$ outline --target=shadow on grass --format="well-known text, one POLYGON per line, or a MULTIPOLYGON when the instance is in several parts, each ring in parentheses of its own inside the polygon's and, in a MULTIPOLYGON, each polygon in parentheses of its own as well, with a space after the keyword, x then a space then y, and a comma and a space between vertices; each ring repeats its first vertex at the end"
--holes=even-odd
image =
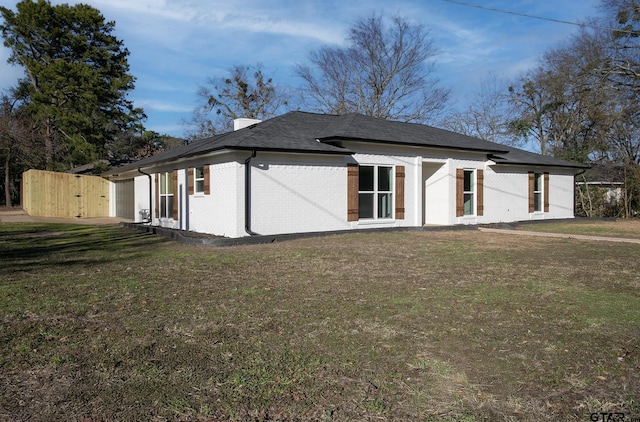
POLYGON ((142 233, 131 231, 120 227, 106 226, 81 226, 70 224, 10 224, 0 226, 0 256, 2 256, 2 265, 4 273, 19 272, 32 270, 34 265, 52 267, 61 266, 68 267, 76 264, 97 263, 106 263, 125 258, 137 257, 145 254, 158 243, 168 241, 142 233))

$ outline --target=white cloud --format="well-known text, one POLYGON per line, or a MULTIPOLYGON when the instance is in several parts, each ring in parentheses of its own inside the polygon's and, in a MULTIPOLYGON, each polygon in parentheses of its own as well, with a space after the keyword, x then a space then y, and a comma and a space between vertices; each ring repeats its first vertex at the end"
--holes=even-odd
MULTIPOLYGON (((274 35, 311 38, 323 43, 334 44, 341 44, 344 40, 344 33, 336 28, 328 28, 327 25, 313 21, 307 21, 299 19, 285 18, 277 18, 260 15, 238 16, 230 15, 224 20, 218 22, 220 28, 274 35)), ((201 16, 199 20, 206 19, 206 16, 201 16)))
MULTIPOLYGON (((343 41, 344 35, 338 30, 334 19, 322 21, 316 14, 302 15, 288 10, 277 2, 267 2, 266 6, 263 2, 227 2, 199 0, 193 1, 157 0, 86 0, 87 3, 99 9, 107 19, 115 20, 118 27, 122 26, 120 22, 128 21, 127 30, 151 40, 159 38, 165 41, 185 39, 185 35, 202 34, 219 34, 223 31, 241 31, 245 33, 255 33, 285 36, 307 37, 325 43, 339 43, 343 41)), ((64 1, 56 0, 56 4, 64 1)))
MULTIPOLYGON (((104 11, 138 16, 141 25, 144 25, 145 20, 155 16, 166 20, 187 22, 195 18, 195 11, 189 10, 188 8, 180 7, 178 3, 171 5, 165 0, 87 0, 86 3, 90 4, 105 14, 104 11)), ((66 3, 66 1, 56 1, 53 3, 66 3)))
POLYGON ((170 112, 185 113, 189 113, 193 112, 194 108, 193 106, 188 106, 172 102, 153 99, 137 99, 133 101, 135 102, 136 106, 141 107, 146 111, 170 112))

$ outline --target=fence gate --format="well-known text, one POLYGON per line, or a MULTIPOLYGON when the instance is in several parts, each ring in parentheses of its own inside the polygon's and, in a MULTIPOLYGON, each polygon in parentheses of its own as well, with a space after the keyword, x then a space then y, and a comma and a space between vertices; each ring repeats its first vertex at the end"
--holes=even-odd
POLYGON ((109 217, 109 182, 101 177, 71 174, 37 170, 29 170, 23 173, 22 182, 22 207, 31 216, 66 218, 84 218, 109 217))

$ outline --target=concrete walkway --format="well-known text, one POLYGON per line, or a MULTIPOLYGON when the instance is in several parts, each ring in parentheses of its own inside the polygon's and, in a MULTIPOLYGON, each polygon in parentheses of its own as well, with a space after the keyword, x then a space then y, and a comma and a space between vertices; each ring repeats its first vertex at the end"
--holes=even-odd
POLYGON ((134 221, 122 218, 111 217, 89 218, 59 218, 37 217, 33 217, 29 215, 22 209, 10 208, 2 208, 0 211, 0 223, 11 223, 28 222, 32 223, 37 222, 60 223, 67 223, 89 225, 117 225, 123 222, 132 222, 134 221))
POLYGON ((489 228, 483 227, 479 227, 479 230, 483 232, 492 233, 506 234, 528 236, 549 237, 569 239, 600 241, 610 242, 631 243, 640 244, 640 239, 628 238, 622 238, 601 236, 597 236, 573 234, 558 233, 540 232, 528 231, 522 230, 500 229, 489 228))

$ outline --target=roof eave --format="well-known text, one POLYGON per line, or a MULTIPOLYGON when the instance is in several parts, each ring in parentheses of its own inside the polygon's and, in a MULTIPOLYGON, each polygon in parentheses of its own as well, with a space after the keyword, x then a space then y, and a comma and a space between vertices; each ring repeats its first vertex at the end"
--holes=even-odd
POLYGON ((144 163, 140 164, 132 163, 125 168, 115 168, 102 174, 103 178, 120 174, 134 173, 141 169, 146 170, 174 163, 180 163, 196 157, 217 155, 221 153, 236 151, 254 151, 275 152, 305 154, 338 155, 352 155, 355 153, 349 150, 339 151, 313 150, 282 148, 270 148, 251 146, 239 146, 235 147, 224 147, 214 148, 204 151, 199 151, 163 160, 154 161, 150 163, 144 163))
POLYGON ((319 138, 318 140, 323 143, 328 143, 332 141, 348 141, 372 143, 419 147, 426 148, 442 149, 482 153, 493 154, 504 154, 509 151, 503 150, 480 148, 474 148, 457 146, 443 145, 430 145, 422 143, 412 142, 407 142, 384 140, 366 139, 351 137, 336 137, 319 138))
POLYGON ((352 155, 355 153, 353 151, 346 149, 343 151, 317 150, 302 149, 288 148, 273 148, 263 147, 241 146, 237 146, 235 147, 228 147, 229 150, 248 151, 276 152, 288 153, 311 154, 334 155, 352 155))
POLYGON ((572 168, 579 169, 584 169, 591 168, 591 166, 583 164, 573 163, 554 163, 556 164, 548 163, 539 163, 519 161, 506 161, 496 160, 494 156, 489 158, 497 165, 527 166, 550 167, 572 168))

